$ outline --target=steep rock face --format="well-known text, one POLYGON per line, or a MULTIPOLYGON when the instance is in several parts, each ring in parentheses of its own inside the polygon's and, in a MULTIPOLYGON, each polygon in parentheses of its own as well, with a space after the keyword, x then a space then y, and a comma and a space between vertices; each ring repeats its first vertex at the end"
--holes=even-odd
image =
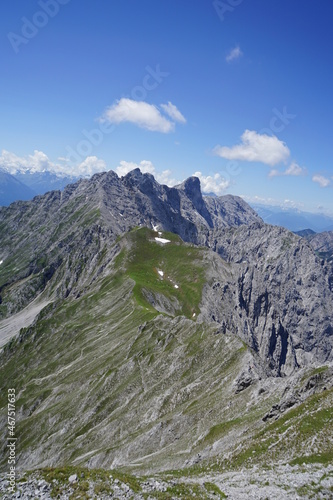
POLYGON ((158 184, 152 175, 148 174, 141 174, 140 169, 135 169, 120 180, 128 190, 132 199, 140 211, 145 220, 145 224, 151 227, 155 227, 179 234, 184 241, 189 241, 197 243, 201 240, 196 222, 200 221, 204 228, 208 225, 206 222, 195 210, 188 196, 181 190, 158 184), (184 203, 190 208, 187 212, 183 210, 184 203))
MULTIPOLYGON (((94 175, 90 180, 81 180, 66 187, 63 192, 53 191, 41 196, 36 196, 31 202, 17 202, 6 208, 0 208, 0 233, 1 239, 0 258, 3 262, 0 278, 0 301, 3 297, 3 306, 0 310, 0 318, 9 315, 19 310, 43 290, 52 276, 59 284, 55 292, 58 297, 67 296, 71 293, 75 293, 88 274, 98 273, 98 263, 102 256, 115 241, 118 236, 137 226, 157 227, 178 234, 184 241, 205 245, 208 239, 209 230, 223 219, 225 200, 216 199, 214 202, 215 212, 211 214, 211 206, 201 195, 199 179, 192 177, 174 189, 157 183, 151 174, 142 174, 137 168, 121 179, 112 171, 94 175), (14 282, 18 283, 14 293, 10 292, 8 287, 14 282)), ((236 225, 252 220, 257 220, 258 216, 248 207, 246 216, 232 217, 229 222, 236 225)), ((234 203, 229 200, 229 205, 234 203)))
POLYGON ((6 317, 21 309, 45 289, 46 296, 59 299, 80 294, 88 289, 115 255, 117 237, 137 226, 144 226, 177 233, 185 242, 209 246, 231 265, 230 277, 224 281, 212 275, 212 284, 206 285, 203 302, 202 318, 220 323, 222 330, 238 335, 259 354, 271 371, 277 375, 287 375, 300 366, 332 359, 332 308, 333 273, 329 264, 319 259, 306 241, 284 229, 264 224, 254 211, 240 198, 228 195, 221 197, 202 197, 199 180, 193 176, 174 188, 158 184, 152 175, 142 173, 137 169, 120 178, 112 171, 94 175, 90 180, 82 180, 66 187, 63 192, 55 191, 36 197, 30 202, 18 202, 0 210, 0 225, 1 237, 0 258, 3 262, 0 271, 0 316, 6 317))
POLYGON ((221 228, 230 226, 234 227, 245 224, 248 225, 257 222, 262 222, 262 220, 254 210, 241 198, 237 196, 225 195, 226 196, 214 197, 204 196, 205 203, 211 215, 214 228, 221 228))
POLYGON ((214 227, 211 215, 202 196, 200 186, 200 180, 196 177, 190 177, 181 184, 176 187, 180 193, 181 205, 181 211, 184 217, 189 219, 197 225, 204 224, 210 228, 214 227), (194 213, 197 217, 193 218, 194 213))
POLYGON ((324 258, 328 258, 328 259, 332 260, 333 252, 333 231, 327 231, 325 232, 319 233, 312 235, 308 236, 308 240, 312 248, 319 254, 324 258))
POLYGON ((289 375, 299 366, 304 366, 316 361, 321 362, 333 360, 332 342, 333 328, 332 314, 333 306, 333 296, 331 288, 331 272, 315 254, 307 242, 284 229, 263 224, 256 224, 212 233, 210 243, 213 249, 233 264, 237 289, 237 300, 238 334, 252 347, 277 375, 289 375))
MULTIPOLYGON (((201 196, 198 180, 193 178, 174 188, 159 185, 152 176, 135 171, 120 179, 111 171, 67 187, 62 193, 55 191, 26 203, 16 203, 0 211, 0 260, 1 314, 9 316, 40 294, 48 304, 30 326, 24 329, 0 352, 0 405, 1 449, 5 449, 7 421, 6 415, 8 379, 17 392, 17 413, 20 429, 19 466, 25 468, 57 465, 63 463, 107 468, 121 466, 167 469, 194 464, 214 456, 233 462, 234 457, 262 463, 261 457, 288 460, 312 454, 315 440, 321 454, 331 453, 331 429, 327 440, 327 424, 330 420, 332 404, 332 371, 322 364, 332 362, 332 295, 333 274, 329 263, 318 257, 306 241, 283 229, 264 224, 242 200, 234 197, 206 198, 201 196), (292 415, 286 431, 285 420, 280 427, 269 426, 269 421, 300 405, 299 412, 292 415), (316 411, 321 412, 320 431, 311 423, 316 411), (193 243, 207 243, 208 249, 193 243), (257 456, 258 446, 262 448, 262 455, 257 456), (166 233, 166 228, 181 235, 166 233)), ((2 455, 0 466, 7 467, 7 456, 2 455)))

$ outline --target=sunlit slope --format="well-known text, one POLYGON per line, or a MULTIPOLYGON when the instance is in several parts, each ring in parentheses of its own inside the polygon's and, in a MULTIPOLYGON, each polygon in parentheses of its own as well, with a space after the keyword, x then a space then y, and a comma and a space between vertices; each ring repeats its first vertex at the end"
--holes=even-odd
POLYGON ((142 460, 146 456, 156 453, 164 460, 177 453, 190 452, 195 436, 199 437, 212 418, 205 413, 210 400, 218 406, 215 396, 228 373, 239 363, 247 351, 239 340, 215 335, 217 327, 196 323, 205 273, 204 250, 186 245, 176 236, 163 233, 163 239, 169 239, 165 244, 155 239, 159 234, 145 228, 133 232, 117 242, 119 252, 103 276, 77 298, 50 305, 44 309, 35 325, 22 332, 19 340, 10 342, 2 356, 1 381, 2 407, 7 403, 4 396, 9 379, 17 394, 18 433, 20 442, 18 463, 25 467, 62 463, 82 463, 109 466, 114 463, 125 464, 142 460), (162 315, 152 306, 156 302, 165 304, 165 311, 162 315), (212 393, 211 399, 207 391, 210 386, 212 393))
MULTIPOLYGON (((307 397, 307 382, 312 373, 301 374, 292 381, 267 377, 260 359, 229 329, 224 330, 214 322, 202 322, 205 288, 213 278, 221 284, 230 271, 229 266, 209 250, 183 243, 179 237, 169 233, 140 228, 132 231, 119 239, 109 251, 114 254, 114 260, 106 262, 102 272, 72 298, 50 304, 41 313, 37 322, 7 346, 0 359, 2 449, 5 449, 5 414, 8 383, 17 390, 17 406, 18 466, 31 469, 42 466, 70 465, 96 467, 127 467, 139 471, 171 469, 187 466, 218 468, 255 461, 257 456, 270 463, 276 459, 294 460, 307 454, 313 434, 288 431, 284 419, 289 410, 274 424, 274 418, 263 419, 287 392, 299 391, 307 397)), ((327 417, 320 396, 313 395, 312 414, 323 415, 322 423, 327 417)), ((290 411, 292 429, 302 421, 306 427, 307 413, 294 414, 300 401, 290 411)), ((328 389, 323 397, 330 408, 330 393, 328 389)), ((231 305, 226 302, 220 306, 227 312, 231 305)), ((1 465, 6 468, 6 456, 4 452, 1 465)), ((322 437, 324 426, 318 429, 322 437)))
POLYGON ((202 288, 205 281, 205 274, 204 270, 208 263, 203 262, 208 249, 184 244, 178 236, 171 233, 151 231, 145 227, 131 232, 122 240, 126 243, 116 260, 116 265, 122 269, 125 275, 134 280, 135 284, 133 292, 138 304, 148 307, 148 303, 158 310, 175 315, 181 314, 189 318, 195 318, 199 312, 199 304, 201 300, 202 288))

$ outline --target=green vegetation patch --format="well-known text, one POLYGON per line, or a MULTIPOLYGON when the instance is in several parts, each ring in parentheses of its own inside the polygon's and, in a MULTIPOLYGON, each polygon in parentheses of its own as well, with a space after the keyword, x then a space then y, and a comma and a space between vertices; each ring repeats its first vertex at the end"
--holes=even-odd
POLYGON ((205 482, 204 485, 206 489, 209 493, 211 493, 215 494, 218 498, 222 499, 227 498, 227 495, 221 491, 219 487, 213 483, 209 482, 205 482))
POLYGON ((203 438, 203 442, 206 444, 212 443, 216 441, 229 431, 231 429, 239 424, 243 423, 243 419, 241 418, 237 418, 232 420, 224 422, 221 423, 213 426, 209 431, 207 435, 203 438))
POLYGON ((274 422, 268 425, 251 439, 246 448, 232 459, 230 465, 237 468, 246 464, 265 461, 270 462, 283 458, 291 464, 316 463, 328 464, 333 462, 333 453, 330 447, 330 440, 326 439, 333 434, 333 407, 332 402, 333 390, 331 389, 311 396, 303 403, 287 412, 274 422), (318 447, 315 453, 313 447, 318 447), (289 456, 292 450, 293 455, 289 456))
POLYGON ((205 249, 192 246, 184 243, 178 236, 168 232, 163 232, 161 236, 171 242, 163 244, 157 241, 158 233, 146 228, 141 228, 126 235, 130 239, 131 249, 125 254, 123 250, 116 259, 116 266, 124 265, 126 269, 126 274, 136 282, 133 291, 136 301, 145 308, 152 309, 152 305, 147 301, 147 291, 156 296, 162 295, 172 302, 176 299, 179 306, 175 314, 193 318, 200 312, 199 305, 202 295, 202 290, 205 280, 204 264, 203 260, 205 249))
POLYGON ((129 498, 133 498, 133 494, 140 494, 144 498, 149 499, 154 498, 160 500, 172 500, 176 499, 189 500, 200 499, 207 500, 213 498, 224 499, 228 496, 222 492, 218 486, 211 482, 207 482, 200 484, 194 481, 187 483, 170 478, 163 486, 164 491, 155 490, 149 492, 145 492, 143 486, 146 482, 147 478, 143 476, 138 477, 118 470, 92 469, 70 466, 61 466, 63 467, 50 468, 50 467, 27 472, 25 476, 22 480, 26 481, 32 478, 38 479, 43 478, 47 483, 51 485, 51 498, 59 498, 65 496, 71 500, 97 498, 108 496, 113 498, 120 485, 121 491, 126 486, 130 488, 128 492, 129 498), (70 476, 74 476, 74 480, 69 481, 70 476))
POLYGON ((325 464, 333 463, 333 450, 329 450, 329 451, 318 454, 312 454, 305 456, 300 456, 294 459, 289 463, 292 465, 315 464, 322 464, 327 465, 325 464))

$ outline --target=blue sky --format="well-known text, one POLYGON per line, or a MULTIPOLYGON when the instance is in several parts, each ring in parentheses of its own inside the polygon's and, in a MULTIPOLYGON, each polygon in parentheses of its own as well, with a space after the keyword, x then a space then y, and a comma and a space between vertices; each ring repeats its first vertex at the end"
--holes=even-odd
POLYGON ((333 115, 332 76, 333 33, 331 27, 333 4, 330 0, 293 2, 284 0, 5 0, 1 3, 0 30, 1 34, 0 125, 0 166, 13 173, 18 169, 49 169, 57 172, 87 174, 112 168, 121 174, 136 166, 153 173, 160 182, 172 184, 196 173, 201 178, 203 189, 221 194, 230 193, 243 196, 248 200, 333 214, 332 119, 333 115))

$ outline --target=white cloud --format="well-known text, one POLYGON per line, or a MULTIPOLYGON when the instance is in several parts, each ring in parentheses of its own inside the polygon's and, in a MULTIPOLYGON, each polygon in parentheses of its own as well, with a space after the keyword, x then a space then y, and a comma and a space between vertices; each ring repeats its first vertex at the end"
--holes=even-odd
POLYGON ((304 175, 306 172, 304 168, 300 166, 295 162, 292 162, 290 166, 286 169, 285 175, 298 176, 304 175))
POLYGON ((264 134, 260 134, 255 131, 245 130, 241 137, 242 143, 232 147, 220 146, 216 146, 214 150, 215 154, 221 157, 232 160, 240 160, 254 162, 260 162, 268 165, 273 166, 281 162, 285 162, 291 153, 285 143, 281 141, 275 136, 271 136, 264 134))
POLYGON ((151 161, 143 160, 139 163, 132 162, 128 162, 124 160, 122 160, 119 165, 115 170, 118 176, 120 177, 124 176, 131 171, 137 168, 139 168, 140 169, 142 173, 149 173, 153 175, 154 175, 155 171, 155 168, 151 161))
POLYGON ((274 169, 270 171, 269 176, 270 177, 274 177, 283 175, 284 173, 276 169, 274 169))
POLYGON ((156 173, 156 180, 161 184, 167 185, 167 186, 171 187, 176 185, 180 183, 180 181, 172 177, 172 175, 173 175, 171 170, 167 169, 168 170, 165 170, 160 173, 156 173))
POLYGON ((75 171, 76 175, 85 177, 89 176, 89 177, 96 173, 106 171, 107 167, 105 161, 101 159, 99 159, 95 156, 88 156, 82 163, 75 167, 75 171))
POLYGON ((285 199, 283 202, 282 208, 286 209, 290 208, 294 209, 298 209, 298 210, 304 207, 304 204, 300 202, 297 202, 293 200, 285 199))
POLYGON ((194 173, 194 176, 198 177, 200 181, 201 187, 201 191, 205 193, 213 193, 219 196, 230 186, 230 182, 224 178, 218 173, 217 173, 212 176, 205 176, 199 171, 194 173))
POLYGON ((269 177, 282 176, 301 176, 306 174, 306 169, 303 167, 299 166, 296 162, 292 162, 288 168, 284 171, 282 171, 275 169, 271 170, 269 174, 269 177))
POLYGON ((243 54, 239 46, 237 46, 230 50, 226 57, 226 60, 228 63, 233 61, 241 57, 243 54))
POLYGON ((282 210, 290 209, 291 208, 295 209, 300 210, 304 208, 304 204, 293 200, 286 199, 282 201, 269 197, 267 198, 256 195, 254 196, 240 195, 244 200, 251 204, 255 204, 262 205, 269 207, 278 207, 282 210))
POLYGON ((122 98, 107 109, 104 114, 100 119, 102 121, 106 121, 117 124, 124 122, 129 122, 150 131, 156 131, 164 133, 173 132, 175 124, 163 116, 161 114, 159 110, 156 106, 147 103, 143 101, 135 101, 128 98, 122 98))
POLYGON ((35 150, 33 155, 29 155, 25 157, 20 157, 13 153, 3 149, 0 158, 0 168, 13 175, 20 173, 32 172, 30 173, 44 172, 48 171, 60 175, 67 175, 66 168, 58 164, 52 162, 45 153, 35 150))
MULTIPOLYGON (((155 167, 151 161, 144 160, 139 163, 129 162, 123 160, 115 170, 119 177, 124 176, 132 170, 138 168, 140 169, 142 173, 151 173, 159 183, 171 187, 181 183, 182 181, 174 178, 171 170, 164 170, 161 172, 156 171, 155 167)), ((192 174, 200 179, 202 193, 215 193, 216 195, 220 195, 229 187, 230 183, 218 173, 217 173, 212 176, 205 176, 199 171, 192 174)))
POLYGON ((327 178, 321 175, 315 175, 312 177, 312 181, 317 183, 323 188, 329 186, 331 182, 330 179, 327 178))
POLYGON ((124 176, 132 170, 138 168, 140 169, 142 173, 151 173, 160 184, 164 184, 170 186, 170 187, 180 183, 181 182, 173 178, 172 177, 172 172, 169 170, 165 170, 161 172, 157 172, 152 162, 148 160, 143 160, 139 163, 129 162, 122 160, 116 170, 117 175, 121 177, 124 176))
POLYGON ((270 198, 261 197, 257 195, 251 196, 240 194, 240 197, 249 203, 253 203, 267 205, 275 205, 279 203, 278 201, 273 198, 269 197, 270 198))
POLYGON ((33 155, 29 155, 24 157, 20 157, 13 153, 2 149, 2 153, 0 157, 0 168, 1 168, 12 175, 19 173, 38 173, 49 172, 61 177, 67 176, 72 177, 77 177, 82 176, 86 177, 98 172, 105 171, 106 169, 106 163, 95 156, 88 157, 78 165, 72 166, 67 166, 68 160, 65 158, 58 158, 60 161, 65 163, 65 165, 52 162, 45 153, 35 150, 33 155))
POLYGON ((175 105, 173 105, 170 101, 166 104, 161 104, 161 107, 167 115, 168 115, 175 121, 182 123, 186 123, 186 119, 185 118, 175 105))

